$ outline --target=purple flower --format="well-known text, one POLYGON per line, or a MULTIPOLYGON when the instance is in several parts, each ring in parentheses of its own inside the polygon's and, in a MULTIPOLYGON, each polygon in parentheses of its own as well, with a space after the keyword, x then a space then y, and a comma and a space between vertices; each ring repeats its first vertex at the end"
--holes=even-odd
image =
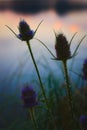
POLYGON ((81 115, 80 118, 80 122, 82 129, 83 130, 87 130, 87 116, 85 115, 81 115))
POLYGON ((32 39, 34 35, 34 31, 30 29, 29 25, 23 20, 21 22, 20 20, 19 26, 19 30, 20 34, 18 36, 19 39, 23 41, 28 41, 32 39))
POLYGON ((71 56, 70 47, 66 38, 63 34, 59 34, 57 35, 56 33, 56 42, 55 46, 57 59, 59 60, 63 60, 63 61, 71 58, 71 56))
POLYGON ((83 79, 86 80, 87 80, 87 58, 86 58, 83 65, 83 79))
POLYGON ((32 86, 27 86, 23 88, 22 91, 22 98, 24 106, 24 107, 29 108, 31 108, 37 105, 38 105, 37 96, 36 92, 33 90, 32 86))

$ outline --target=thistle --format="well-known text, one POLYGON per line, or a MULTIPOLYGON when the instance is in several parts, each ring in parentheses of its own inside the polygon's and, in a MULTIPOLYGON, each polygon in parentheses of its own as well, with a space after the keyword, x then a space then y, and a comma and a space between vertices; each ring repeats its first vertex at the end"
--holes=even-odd
POLYGON ((55 46, 56 54, 56 59, 59 60, 65 61, 71 58, 71 56, 70 47, 66 38, 63 34, 58 34, 60 35, 56 35, 56 42, 55 46))
POLYGON ((85 115, 81 115, 80 118, 80 123, 82 130, 87 130, 87 116, 85 115))
POLYGON ((57 35, 55 32, 56 39, 55 44, 56 56, 56 60, 61 60, 64 68, 65 76, 66 88, 67 92, 67 96, 68 102, 70 113, 71 119, 70 117, 72 124, 73 122, 73 124, 70 125, 73 125, 74 124, 74 116, 73 108, 72 95, 71 91, 70 82, 68 74, 67 60, 71 58, 72 58, 70 50, 70 44, 68 44, 68 42, 65 36, 62 34, 57 35))
MULTIPOLYGON (((46 106, 50 114, 50 110, 47 97, 45 91, 41 78, 38 67, 35 60, 32 50, 30 43, 30 40, 33 39, 33 38, 37 31, 39 27, 43 20, 40 22, 35 31, 31 30, 30 26, 27 24, 28 23, 23 20, 19 22, 19 28, 18 26, 19 32, 19 34, 16 34, 10 27, 6 25, 11 31, 12 32, 14 33, 16 37, 22 41, 25 41, 28 47, 29 52, 31 56, 33 63, 35 67, 36 72, 39 80, 41 90, 46 104, 46 106)), ((46 47, 43 43, 42 44, 46 47)))
POLYGON ((83 72, 83 79, 86 80, 87 80, 87 58, 86 58, 83 65, 83 70, 82 68, 83 72))
POLYGON ((38 105, 37 96, 36 92, 33 90, 32 86, 27 86, 23 88, 22 91, 22 96, 21 97, 23 102, 23 106, 26 108, 31 108, 37 105, 38 105))
POLYGON ((29 112, 31 117, 31 119, 33 123, 35 130, 38 130, 38 126, 36 120, 34 112, 34 107, 38 105, 37 95, 32 86, 27 85, 27 87, 26 85, 23 89, 22 87, 21 97, 23 102, 23 106, 26 108, 29 108, 29 112))
MULTIPOLYGON (((74 37, 77 33, 74 34, 69 43, 66 38, 63 34, 59 33, 61 34, 57 34, 55 33, 56 40, 55 43, 56 56, 57 57, 53 59, 56 60, 61 60, 64 68, 65 75, 66 87, 68 100, 69 108, 70 108, 71 122, 72 124, 70 125, 74 126, 76 125, 74 119, 75 121, 75 118, 73 106, 73 101, 71 89, 69 77, 68 73, 67 60, 73 58, 75 56, 76 56, 77 51, 81 43, 84 39, 86 36, 86 35, 83 37, 77 46, 73 54, 71 55, 70 47, 73 39, 74 37)), ((86 72, 87 68, 86 70, 87 65, 87 61, 86 59, 83 69, 84 67, 83 71, 84 69, 84 75, 85 73, 84 77, 87 78, 87 70, 86 72)), ((72 126, 71 128, 73 129, 72 126)))
POLYGON ((30 29, 30 26, 23 20, 21 21, 20 21, 19 25, 19 29, 18 27, 20 34, 18 36, 19 39, 23 41, 28 41, 32 39, 34 35, 34 31, 30 29))
POLYGON ((23 41, 30 41, 32 38, 33 40, 33 38, 37 31, 39 27, 43 20, 40 22, 35 31, 32 30, 25 20, 21 20, 19 23, 18 30, 19 28, 19 34, 16 34, 7 24, 6 27, 9 28, 12 33, 14 33, 15 36, 19 39, 23 41))

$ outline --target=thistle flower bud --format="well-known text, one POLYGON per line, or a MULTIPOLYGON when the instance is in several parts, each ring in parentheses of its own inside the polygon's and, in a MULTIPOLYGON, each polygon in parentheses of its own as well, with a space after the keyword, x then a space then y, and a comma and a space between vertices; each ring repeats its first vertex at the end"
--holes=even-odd
POLYGON ((28 41, 32 39, 34 35, 34 31, 30 29, 29 25, 23 20, 21 22, 20 20, 19 26, 19 30, 20 34, 18 36, 19 39, 23 41, 28 41))
POLYGON ((87 116, 86 115, 82 115, 81 117, 80 115, 80 124, 82 128, 82 130, 87 130, 87 116))
POLYGON ((33 90, 32 86, 27 86, 23 88, 22 91, 22 98, 24 105, 24 107, 29 108, 31 108, 37 105, 38 105, 37 96, 36 92, 33 90))
POLYGON ((87 80, 87 58, 86 58, 83 65, 83 79, 86 80, 87 80))
POLYGON ((70 47, 66 38, 63 34, 58 34, 60 35, 56 35, 56 42, 55 46, 57 59, 60 60, 64 61, 65 60, 69 60, 67 59, 71 58, 71 56, 70 47))

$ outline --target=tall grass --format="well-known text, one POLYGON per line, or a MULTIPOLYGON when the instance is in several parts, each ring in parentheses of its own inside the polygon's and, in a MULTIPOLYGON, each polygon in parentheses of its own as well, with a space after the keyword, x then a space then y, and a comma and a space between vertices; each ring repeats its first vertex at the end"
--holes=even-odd
MULTIPOLYGON (((43 77, 44 86, 46 86, 46 91, 49 102, 50 107, 54 116, 55 123, 58 129, 62 130, 62 129, 67 130, 71 129, 69 127, 69 111, 67 105, 67 99, 65 89, 65 83, 63 77, 60 81, 60 76, 59 78, 57 73, 56 75, 53 70, 51 68, 49 64, 50 63, 46 63, 49 65, 47 67, 46 64, 42 64, 47 62, 45 58, 45 62, 38 62, 38 66, 42 66, 43 70, 46 71, 47 71, 47 75, 43 77)), ((9 91, 9 95, 5 93, 5 95, 3 94, 1 94, 2 100, 0 106, 0 124, 1 130, 17 130, 21 129, 22 130, 26 129, 26 130, 30 129, 31 130, 33 129, 32 124, 32 123, 29 118, 29 114, 22 108, 22 104, 20 98, 20 89, 11 94, 9 91)), ((86 93, 87 91, 84 90, 87 88, 79 88, 79 83, 80 79, 78 77, 80 76, 77 76, 76 83, 76 87, 73 94, 74 96, 74 106, 76 113, 77 128, 75 129, 79 130, 79 116, 84 113, 85 114, 87 113, 86 106, 86 93), (81 108, 80 106, 82 102, 84 104, 81 108), (77 81, 78 79, 78 83, 77 85, 77 81)), ((36 110, 36 115, 40 130, 51 130, 53 129, 51 123, 52 125, 52 121, 47 119, 49 118, 48 114, 44 105, 44 100, 42 97, 41 91, 39 89, 38 91, 38 99, 40 103, 40 105, 36 107, 35 112, 36 110)), ((36 77, 32 76, 31 82, 29 80, 29 84, 36 84, 36 89, 39 84, 37 81, 36 77)), ((15 76, 19 77, 19 75, 13 73, 13 75, 11 75, 11 82, 13 77, 13 81, 15 77, 15 76)), ((10 85, 12 85, 10 81, 9 80, 9 86, 11 87, 14 87, 10 85)), ((15 83, 17 86, 16 85, 16 90, 18 89, 18 85, 15 83)), ((58 65, 56 62, 56 66, 58 67, 58 65)), ((62 69, 61 71, 61 76, 62 74, 62 69)), ((21 76, 20 74, 20 78, 21 80, 21 76)), ((23 68, 21 69, 24 69, 24 65, 23 68)), ((19 72, 19 67, 18 70, 19 72)), ((8 81, 8 78, 7 79, 8 81)))
POLYGON ((80 115, 87 114, 87 107, 86 103, 87 93, 87 86, 81 87, 79 87, 79 83, 81 78, 82 78, 82 74, 80 74, 80 72, 72 71, 77 68, 73 68, 74 62, 75 64, 75 60, 76 59, 72 60, 71 67, 70 71, 75 74, 77 74, 77 77, 73 79, 73 75, 69 75, 68 63, 67 60, 72 58, 76 56, 76 53, 81 43, 86 36, 86 35, 83 37, 77 46, 73 54, 71 54, 70 50, 70 46, 73 39, 76 34, 76 32, 73 36, 69 44, 66 38, 63 34, 57 35, 55 32, 56 40, 55 48, 56 50, 56 58, 45 45, 42 41, 36 39, 40 42, 45 46, 52 56, 54 56, 48 63, 48 58, 43 56, 43 60, 36 61, 31 46, 30 41, 34 36, 38 28, 42 21, 40 23, 37 28, 35 32, 34 32, 30 28, 28 24, 23 20, 19 22, 19 33, 21 34, 17 35, 9 26, 7 26, 15 35, 15 36, 21 40, 26 42, 31 59, 27 58, 21 62, 19 66, 9 75, 7 79, 6 78, 1 81, 2 85, 4 81, 4 89, 0 94, 1 98, 0 103, 1 104, 0 109, 0 126, 2 130, 20 130, 18 129, 25 130, 33 130, 34 128, 37 130, 80 130, 80 126, 79 121, 80 115), (38 99, 38 104, 37 106, 35 105, 31 107, 29 106, 31 102, 32 101, 36 101, 37 96, 33 97, 34 90, 31 91, 26 94, 24 90, 23 101, 23 103, 27 106, 28 104, 28 107, 24 108, 21 99, 21 90, 24 85, 24 84, 27 80, 27 84, 33 85, 35 90, 36 93, 37 91, 38 99), (33 68, 32 65, 28 66, 32 58, 33 68), (29 115, 29 110, 31 110, 31 112, 29 115), (34 110, 35 114, 34 116, 34 114, 32 110, 34 110), (31 122, 31 118, 32 116, 32 120, 31 122), (29 102, 25 102, 28 101, 29 99, 29 102), (27 73, 26 75, 24 74, 27 73), (82 106, 80 105, 83 104, 82 106))

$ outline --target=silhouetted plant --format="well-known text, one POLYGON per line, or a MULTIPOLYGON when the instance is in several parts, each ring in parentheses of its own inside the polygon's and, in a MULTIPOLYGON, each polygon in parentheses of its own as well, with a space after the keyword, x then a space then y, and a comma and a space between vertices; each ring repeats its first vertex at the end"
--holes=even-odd
MULTIPOLYGON (((33 89, 31 85, 27 85, 23 87, 21 92, 21 96, 23 103, 24 108, 25 108, 29 109, 30 115, 34 124, 35 128, 35 130, 37 130, 41 129, 41 127, 39 128, 36 121, 34 113, 34 110, 35 106, 41 107, 47 110, 47 111, 42 110, 43 113, 35 113, 41 118, 40 123, 43 123, 42 130, 44 129, 48 130, 49 129, 55 129, 55 130, 59 129, 63 129, 67 130, 72 129, 72 130, 77 129, 79 129, 79 126, 76 127, 76 121, 75 117, 78 120, 79 115, 81 114, 79 110, 78 115, 77 113, 78 117, 76 117, 74 109, 74 107, 73 103, 77 101, 75 98, 76 95, 72 96, 72 91, 69 74, 68 75, 68 70, 67 61, 75 57, 77 53, 77 51, 82 41, 86 36, 86 35, 83 37, 77 46, 73 54, 72 54, 70 49, 72 41, 74 37, 77 33, 74 34, 69 43, 67 39, 62 33, 59 34, 55 33, 56 40, 55 41, 55 46, 56 56, 54 56, 54 55, 46 45, 40 40, 34 37, 42 21, 40 23, 34 32, 30 27, 25 20, 21 20, 19 23, 19 28, 18 26, 19 34, 16 34, 10 27, 6 25, 14 34, 19 40, 24 41, 26 42, 29 51, 34 65, 36 70, 40 85, 41 91, 41 100, 42 106, 39 106, 38 103, 36 91, 33 89), (57 89, 58 85, 59 87, 59 82, 57 77, 51 77, 53 76, 53 72, 50 71, 50 69, 49 69, 50 73, 46 79, 45 77, 46 82, 45 85, 48 86, 49 91, 46 92, 44 87, 42 81, 37 64, 34 57, 31 46, 30 42, 33 38, 39 41, 49 52, 52 56, 52 59, 57 61, 61 61, 63 65, 65 80, 66 84, 63 84, 64 88, 66 85, 67 96, 61 92, 61 94, 59 94, 59 91, 62 91, 62 87, 57 89), (43 116, 43 121, 41 116, 40 114, 44 115, 43 116), (45 101, 46 105, 46 107, 43 105, 45 101), (74 101, 73 99, 74 96, 74 101), (45 123, 45 126, 43 126, 44 125, 45 123), (43 97, 42 95, 43 93, 43 97), (62 95, 62 99, 61 96, 62 95), (44 96, 44 100, 43 98, 44 96), (67 101, 68 99, 68 103, 67 101)), ((83 67, 83 79, 87 80, 87 58, 84 62, 83 67)), ((82 128, 86 128, 84 122, 82 117, 80 121, 82 128)), ((78 110, 80 105, 79 101, 77 104, 76 110, 78 110)), ((28 124, 26 121, 25 125, 28 124)), ((80 96, 78 96, 79 98, 77 99, 80 99, 80 96)), ((44 70, 46 71, 46 67, 44 70)), ((63 89, 64 91, 65 93, 65 89, 63 89)))
POLYGON ((83 64, 83 79, 86 80, 87 80, 87 58, 86 58, 83 64))
POLYGON ((29 110, 31 117, 32 120, 35 128, 35 130, 38 130, 38 127, 34 113, 34 107, 38 105, 37 96, 36 92, 34 91, 32 86, 27 85, 22 88, 21 97, 23 101, 23 107, 25 108, 29 108, 29 110))

